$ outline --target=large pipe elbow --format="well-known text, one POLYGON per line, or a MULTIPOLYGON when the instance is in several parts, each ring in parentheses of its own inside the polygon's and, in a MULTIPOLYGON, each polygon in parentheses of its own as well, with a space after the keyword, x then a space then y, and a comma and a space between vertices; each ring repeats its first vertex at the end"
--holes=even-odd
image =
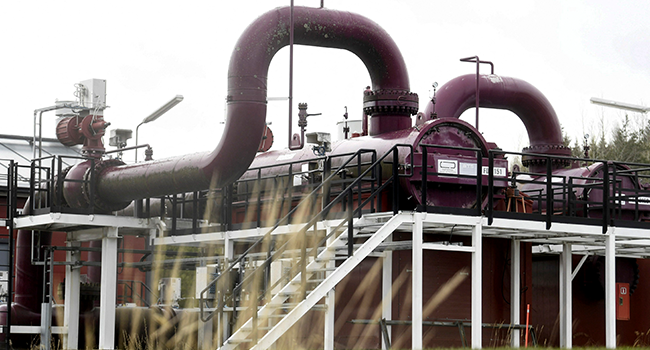
MULTIPOLYGON (((569 148, 564 145, 561 126, 558 118, 552 106, 548 100, 537 88, 525 81, 515 78, 498 76, 499 75, 480 75, 479 90, 479 107, 509 110, 518 116, 526 128, 530 143, 529 147, 524 149, 524 153, 532 153, 550 155, 567 156, 571 154, 569 148)), ((476 92, 476 75, 471 74, 460 76, 451 80, 440 88, 436 96, 435 105, 430 102, 425 111, 426 116, 434 115, 438 118, 459 118, 462 113, 468 109, 475 106, 476 92)), ((524 158, 525 165, 543 164, 544 160, 538 157, 528 156, 524 158)))
MULTIPOLYGON (((290 7, 284 7, 270 11, 260 17, 247 28, 238 41, 232 54, 229 67, 226 126, 222 138, 213 152, 196 154, 162 160, 129 165, 112 166, 101 169, 97 182, 97 195, 108 207, 115 208, 137 199, 175 193, 222 187, 237 180, 246 170, 253 160, 264 131, 266 116, 267 78, 270 63, 274 55, 283 47, 289 45, 290 7)), ((294 43, 298 44, 348 50, 360 58, 368 70, 372 83, 373 90, 364 96, 364 110, 371 115, 371 135, 411 127, 411 115, 417 111, 417 96, 409 91, 409 79, 403 58, 396 44, 384 30, 371 20, 356 14, 320 8, 294 7, 294 43)))

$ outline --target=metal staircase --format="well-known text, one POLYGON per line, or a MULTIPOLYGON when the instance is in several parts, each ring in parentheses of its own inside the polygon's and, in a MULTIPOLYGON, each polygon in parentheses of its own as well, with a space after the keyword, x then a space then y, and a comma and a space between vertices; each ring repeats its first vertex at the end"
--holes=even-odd
MULTIPOLYGON (((411 215, 402 214, 394 216, 374 234, 355 250, 353 255, 347 259, 332 272, 327 271, 330 262, 334 261, 340 248, 345 248, 346 243, 342 238, 346 236, 341 234, 325 247, 318 256, 307 267, 307 283, 318 273, 327 272, 327 277, 315 285, 314 289, 308 292, 305 299, 295 305, 286 303, 290 296, 301 293, 300 286, 302 276, 299 274, 288 283, 265 305, 258 311, 257 316, 259 324, 263 324, 274 316, 278 316, 275 325, 263 334, 251 349, 267 349, 275 342, 321 300, 334 287, 371 253, 397 228, 408 219, 411 215), (289 312, 283 313, 284 310, 290 310, 289 312)), ((252 340, 253 327, 251 318, 229 338, 221 349, 226 350, 233 349, 244 340, 252 340)), ((258 325, 258 332, 263 329, 258 325)))
MULTIPOLYGON (((201 319, 205 322, 218 314, 223 327, 224 313, 230 311, 239 319, 228 338, 215 344, 220 349, 234 349, 243 344, 245 348, 266 349, 273 344, 311 309, 326 309, 327 305, 320 303, 327 293, 378 247, 399 226, 406 221, 410 221, 411 215, 398 214, 397 202, 393 201, 393 214, 387 222, 382 222, 372 235, 366 234, 355 235, 354 220, 361 218, 363 208, 374 201, 378 201, 382 192, 390 189, 394 199, 399 186, 395 186, 399 177, 409 176, 413 173, 400 174, 397 162, 399 147, 412 153, 411 145, 397 145, 383 156, 373 162, 330 202, 328 184, 338 175, 336 170, 279 222, 236 259, 228 264, 227 268, 201 292, 201 319), (313 206, 315 202, 322 202, 322 209, 278 247, 275 247, 275 238, 271 234, 278 227, 289 223, 288 219, 295 211, 313 206), (270 285, 268 272, 272 262, 287 258, 288 253, 299 257, 296 265, 292 268, 284 285, 270 285), (392 176, 383 182, 371 186, 372 190, 362 199, 361 183, 380 179, 381 165, 392 155, 392 176), (323 228, 321 224, 330 217, 331 212, 336 205, 345 214, 343 219, 333 220, 339 223, 332 227, 323 228), (235 268, 246 271, 240 283, 229 289, 230 277, 235 268), (202 296, 211 289, 217 290, 216 308, 206 308, 209 304, 202 296), (259 261, 260 249, 266 260, 259 261), (337 268, 333 262, 343 260, 337 268), (319 241, 308 247, 308 241, 319 241), (258 255, 258 260, 254 261, 252 255, 258 255), (253 271, 245 267, 255 265, 253 271), (243 289, 249 293, 243 298, 243 289)), ((345 169, 346 164, 355 159, 354 155, 338 169, 345 169)))

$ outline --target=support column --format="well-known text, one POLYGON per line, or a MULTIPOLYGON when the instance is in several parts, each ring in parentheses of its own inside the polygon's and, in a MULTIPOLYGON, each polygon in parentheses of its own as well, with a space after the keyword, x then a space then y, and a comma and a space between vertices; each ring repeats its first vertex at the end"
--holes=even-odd
POLYGON ((472 246, 474 250, 472 253, 472 268, 471 273, 472 277, 471 284, 471 321, 472 325, 471 330, 471 347, 474 349, 478 349, 482 348, 482 226, 480 222, 472 228, 472 246))
MULTIPOLYGON (((65 281, 64 312, 64 326, 68 332, 64 334, 63 345, 67 350, 76 350, 78 347, 79 313, 80 289, 80 266, 76 266, 66 265, 65 281)), ((66 261, 69 263, 80 261, 80 251, 66 251, 66 261)), ((80 247, 80 242, 76 242, 66 241, 66 247, 80 247)))
MULTIPOLYGON (((202 350, 210 350, 212 348, 214 317, 205 322, 204 323, 199 316, 198 321, 197 338, 197 349, 202 350)), ((200 298, 200 293, 212 279, 210 272, 211 269, 207 267, 205 263, 202 263, 203 266, 196 268, 196 280, 195 284, 196 288, 196 295, 197 299, 200 298)))
POLYGON ((417 213, 413 214, 414 220, 412 238, 412 349, 422 349, 422 327, 423 317, 422 313, 423 299, 422 295, 423 287, 423 274, 422 270, 423 252, 422 248, 423 238, 423 215, 427 214, 417 213))
POLYGON ((111 350, 115 348, 115 322, 117 267, 118 227, 108 227, 104 229, 104 236, 102 239, 101 278, 100 299, 99 349, 104 350, 111 350))
MULTIPOLYGON (((325 302, 327 309, 325 316, 324 325, 324 350, 334 350, 334 343, 335 315, 335 286, 327 294, 325 298, 325 302)), ((331 259, 325 266, 329 269, 335 269, 335 260, 331 259)), ((328 247, 334 240, 333 236, 328 239, 327 243, 328 247)), ((332 272, 327 270, 326 275, 329 276, 332 272)))
MULTIPOLYGON (((389 250, 383 252, 382 271, 382 318, 386 320, 392 320, 392 272, 393 252, 389 250)), ((392 335, 391 326, 387 325, 386 327, 388 331, 388 338, 392 345, 392 335)), ((382 338, 381 345, 382 343, 382 350, 388 350, 385 343, 382 338)), ((392 234, 384 241, 387 242, 392 242, 392 234)))
POLYGON ((566 242, 563 246, 563 250, 560 256, 560 281, 559 285, 560 289, 560 347, 571 349, 572 347, 572 275, 573 271, 572 264, 572 245, 566 242))
POLYGON ((605 275, 605 324, 606 347, 611 349, 616 348, 616 308, 615 267, 615 230, 613 227, 609 227, 606 234, 605 255, 606 266, 605 275))
MULTIPOLYGON (((521 293, 520 289, 521 283, 520 279, 521 273, 521 241, 514 239, 511 242, 511 282, 510 309, 510 319, 511 324, 520 324, 521 304, 521 293)), ((520 329, 513 328, 511 332, 511 345, 514 349, 520 347, 520 329)))
MULTIPOLYGON (((224 256, 228 261, 228 267, 234 256, 234 243, 226 232, 224 239, 224 256)), ((228 313, 224 312, 219 321, 220 325, 219 326, 222 332, 222 343, 226 341, 230 335, 228 328, 229 316, 228 318, 228 313)), ((222 344, 218 344, 219 346, 222 344)), ((216 316, 219 317, 219 315, 216 316)))

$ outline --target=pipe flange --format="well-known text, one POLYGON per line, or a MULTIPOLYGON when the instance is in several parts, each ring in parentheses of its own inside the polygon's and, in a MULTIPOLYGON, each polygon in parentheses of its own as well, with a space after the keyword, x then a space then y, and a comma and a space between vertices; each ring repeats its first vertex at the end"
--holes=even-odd
MULTIPOLYGON (((533 145, 526 147, 521 151, 524 153, 530 153, 547 155, 552 156, 571 156, 571 149, 564 145, 553 144, 549 145, 533 145)), ((539 156, 523 154, 522 159, 522 164, 527 167, 531 165, 541 165, 546 164, 547 158, 539 156)), ((552 158, 551 163, 555 165, 564 166, 568 166, 572 163, 570 159, 560 158, 552 158)))
POLYGON ((72 165, 61 170, 61 172, 55 177, 54 186, 54 190, 53 205, 58 206, 69 207, 64 197, 63 191, 64 187, 64 181, 68 174, 68 172, 72 169, 72 165), (59 182, 59 179, 63 179, 63 181, 59 182))
POLYGON ((379 113, 384 114, 402 114, 415 115, 418 111, 419 99, 417 94, 406 90, 379 90, 375 91, 367 90, 364 93, 364 113, 371 115, 379 113))
POLYGON ((119 159, 107 159, 96 162, 94 168, 89 167, 84 174, 83 179, 82 193, 87 203, 93 203, 96 210, 103 212, 111 212, 123 209, 128 206, 129 203, 115 203, 106 201, 97 195, 97 180, 104 171, 109 168, 126 164, 119 159), (91 201, 91 176, 93 172, 95 173, 94 194, 91 201))

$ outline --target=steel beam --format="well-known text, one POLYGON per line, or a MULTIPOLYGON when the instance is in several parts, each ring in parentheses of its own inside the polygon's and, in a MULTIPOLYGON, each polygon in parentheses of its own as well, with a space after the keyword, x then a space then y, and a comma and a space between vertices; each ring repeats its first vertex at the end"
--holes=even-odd
POLYGON ((616 309, 615 266, 615 230, 613 227, 609 227, 606 236, 605 246, 606 248, 605 259, 606 263, 605 278, 605 332, 606 348, 616 348, 616 309))
MULTIPOLYGON (((80 289, 80 270, 81 266, 76 266, 66 265, 65 283, 64 326, 69 331, 63 337, 63 346, 69 350, 78 348, 79 311, 80 289)), ((66 261, 70 263, 80 261, 80 251, 66 251, 66 261)), ((80 242, 67 241, 66 247, 81 247, 80 242)))
MULTIPOLYGON (((521 241, 513 239, 511 242, 511 282, 510 311, 510 324, 520 324, 521 302, 520 286, 521 284, 520 278, 521 272, 521 241)), ((511 346, 514 348, 518 348, 520 344, 520 330, 514 327, 511 331, 511 346)))
MULTIPOLYGON (((382 319, 388 320, 392 320, 392 275, 393 251, 383 251, 382 282, 382 319)), ((392 337, 391 326, 387 324, 388 334, 388 339, 392 344, 392 337)), ((386 344, 382 340, 382 350, 388 350, 386 344)), ((392 234, 384 241, 387 242, 392 242, 392 234)))
POLYGON ((414 214, 414 220, 412 236, 412 322, 412 349, 423 349, 422 336, 423 328, 422 324, 423 318, 422 312, 423 300, 422 291, 423 293, 423 251, 422 247, 423 243, 423 214, 414 214))
POLYGON ((559 285, 560 293, 560 346, 568 349, 572 348, 572 274, 573 270, 572 263, 572 245, 567 243, 563 245, 563 250, 560 256, 560 281, 559 285))
MULTIPOLYGON (((325 298, 325 303, 327 306, 327 310, 325 315, 324 330, 324 350, 334 350, 335 322, 335 306, 336 302, 335 295, 335 286, 327 294, 325 298)), ((333 269, 336 267, 336 263, 333 259, 326 264, 326 268, 333 269)), ((331 246, 335 239, 333 234, 327 241, 327 246, 331 246)), ((325 276, 331 275, 332 271, 327 271, 325 276)))
POLYGON ((478 349, 482 348, 482 327, 480 326, 482 323, 482 226, 480 222, 474 226, 472 233, 472 246, 474 249, 471 262, 472 268, 471 273, 472 277, 471 282, 471 320, 472 324, 471 333, 471 347, 474 349, 478 349))

